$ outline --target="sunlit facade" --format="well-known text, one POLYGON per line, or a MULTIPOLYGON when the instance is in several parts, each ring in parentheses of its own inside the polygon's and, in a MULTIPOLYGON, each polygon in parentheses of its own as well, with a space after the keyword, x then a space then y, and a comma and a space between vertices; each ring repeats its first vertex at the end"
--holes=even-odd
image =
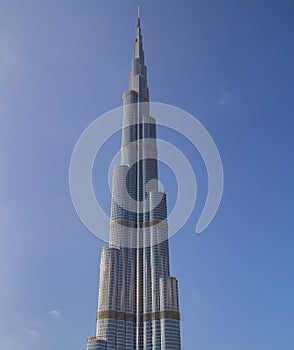
POLYGON ((180 320, 178 294, 178 283, 176 278, 170 276, 166 195, 158 190, 157 148, 156 141, 156 120, 150 116, 149 107, 149 91, 147 81, 147 69, 145 64, 140 22, 138 17, 132 65, 129 84, 129 89, 123 96, 122 139, 120 165, 114 167, 113 172, 109 246, 103 248, 101 255, 99 292, 96 331, 96 337, 87 339, 87 350, 105 349, 110 350, 180 350, 180 320), (132 208, 132 202, 142 204, 132 208))

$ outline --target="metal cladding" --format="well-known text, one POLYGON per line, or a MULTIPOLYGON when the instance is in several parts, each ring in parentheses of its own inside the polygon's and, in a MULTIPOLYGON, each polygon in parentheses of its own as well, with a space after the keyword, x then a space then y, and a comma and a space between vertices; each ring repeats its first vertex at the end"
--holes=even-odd
POLYGON ((150 116, 149 107, 149 91, 147 81, 147 70, 144 59, 143 43, 139 17, 138 19, 129 86, 129 90, 123 96, 122 136, 120 165, 116 166, 113 171, 109 246, 102 248, 100 271, 100 279, 96 331, 96 338, 88 338, 87 350, 105 349, 110 350, 181 350, 180 337, 180 320, 178 296, 178 286, 176 278, 170 277, 166 194, 158 190, 158 170, 155 119, 150 116))

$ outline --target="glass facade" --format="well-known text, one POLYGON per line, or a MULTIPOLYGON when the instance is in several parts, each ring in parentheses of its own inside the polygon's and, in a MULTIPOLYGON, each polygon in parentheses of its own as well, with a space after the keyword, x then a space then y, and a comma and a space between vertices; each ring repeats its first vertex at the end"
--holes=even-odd
POLYGON ((106 339, 99 338, 95 337, 89 337, 87 340, 87 350, 107 350, 107 343, 106 339))
POLYGON ((140 23, 138 19, 134 49, 134 58, 132 62, 129 84, 129 91, 123 95, 121 162, 113 171, 111 211, 110 220, 110 239, 109 246, 102 248, 100 267, 100 277, 96 332, 96 338, 88 338, 87 345, 87 350, 105 349, 110 350, 180 350, 180 320, 178 294, 178 284, 176 278, 170 276, 166 198, 166 194, 159 191, 157 182, 158 176, 156 134, 156 120, 150 116, 149 107, 149 91, 147 83, 147 70, 144 60, 143 44, 140 23))

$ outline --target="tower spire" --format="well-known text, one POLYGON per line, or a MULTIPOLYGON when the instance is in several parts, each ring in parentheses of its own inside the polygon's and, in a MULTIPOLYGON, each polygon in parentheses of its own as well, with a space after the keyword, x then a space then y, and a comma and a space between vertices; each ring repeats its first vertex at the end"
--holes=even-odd
POLYGON ((138 20, 136 29, 136 33, 134 47, 134 56, 132 61, 130 77, 129 82, 129 90, 133 90, 145 97, 145 102, 149 101, 149 93, 147 81, 147 69, 145 63, 143 44, 143 40, 141 28, 140 17, 140 6, 138 6, 138 20))

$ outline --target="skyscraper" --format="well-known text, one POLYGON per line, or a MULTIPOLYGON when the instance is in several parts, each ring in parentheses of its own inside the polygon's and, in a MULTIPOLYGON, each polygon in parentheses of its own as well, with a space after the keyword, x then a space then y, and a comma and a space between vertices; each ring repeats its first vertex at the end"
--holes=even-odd
POLYGON ((96 331, 96 337, 87 338, 87 350, 180 350, 180 319, 178 297, 178 283, 175 277, 170 277, 166 195, 158 190, 158 182, 156 132, 156 123, 149 110, 149 91, 147 81, 147 69, 145 64, 140 21, 140 15, 138 14, 135 43, 128 90, 123 96, 122 137, 120 165, 114 167, 113 172, 109 246, 103 248, 101 255, 99 292, 96 331))

